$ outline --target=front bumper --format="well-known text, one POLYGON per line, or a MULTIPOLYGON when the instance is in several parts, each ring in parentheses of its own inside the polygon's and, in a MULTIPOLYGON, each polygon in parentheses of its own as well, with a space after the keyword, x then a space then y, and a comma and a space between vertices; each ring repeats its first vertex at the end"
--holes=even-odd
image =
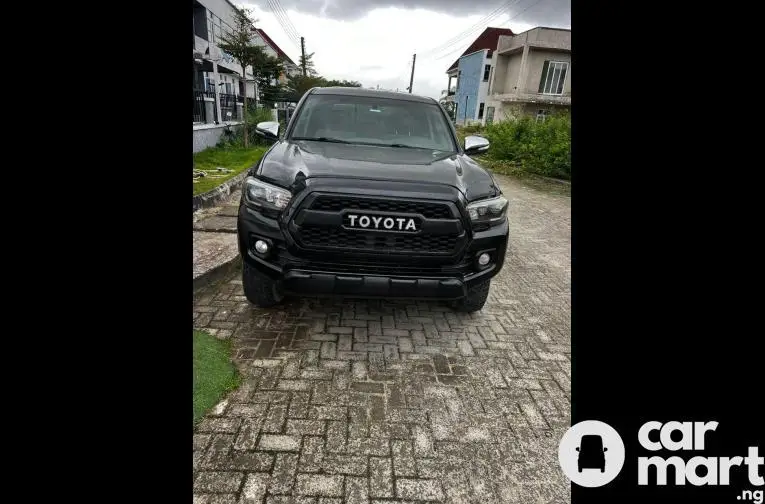
POLYGON ((470 288, 495 276, 503 267, 508 238, 508 226, 507 221, 484 231, 473 232, 466 247, 456 257, 420 257, 416 255, 394 258, 381 254, 362 254, 350 250, 346 253, 320 253, 301 249, 282 228, 283 224, 241 205, 239 210, 238 231, 241 257, 254 269, 280 283, 283 293, 302 296, 320 296, 325 295, 342 296, 453 300, 465 297, 470 288), (260 239, 270 244, 266 254, 256 253, 253 244, 260 239), (484 252, 490 253, 491 261, 484 267, 478 266, 477 257, 484 252))

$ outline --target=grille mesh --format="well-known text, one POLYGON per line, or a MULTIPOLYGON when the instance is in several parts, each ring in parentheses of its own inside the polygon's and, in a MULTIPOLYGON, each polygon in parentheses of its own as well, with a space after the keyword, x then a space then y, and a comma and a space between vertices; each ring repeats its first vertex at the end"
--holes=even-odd
MULTIPOLYGON (((295 237, 302 246, 308 249, 336 249, 348 252, 373 252, 383 254, 424 254, 447 255, 455 253, 460 245, 464 235, 460 234, 445 235, 409 234, 359 230, 348 230, 338 226, 324 226, 312 224, 297 227, 295 237)), ((328 212, 339 212, 346 210, 389 212, 399 215, 420 214, 426 219, 441 220, 460 218, 452 214, 452 209, 448 203, 442 202, 391 200, 355 197, 351 195, 320 195, 310 202, 310 209, 328 212)))
POLYGON ((440 203, 420 202, 416 202, 397 200, 382 200, 348 197, 319 196, 313 203, 311 207, 313 210, 332 211, 338 211, 348 209, 402 213, 415 213, 420 214, 429 219, 450 219, 454 218, 448 205, 440 203))

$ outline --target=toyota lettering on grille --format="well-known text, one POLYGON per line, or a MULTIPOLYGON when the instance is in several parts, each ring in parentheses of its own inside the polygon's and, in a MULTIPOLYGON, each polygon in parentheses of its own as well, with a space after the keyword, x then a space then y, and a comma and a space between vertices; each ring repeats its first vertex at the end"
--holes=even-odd
POLYGON ((415 232, 419 230, 417 219, 409 217, 402 217, 358 214, 348 213, 343 221, 345 226, 352 229, 371 230, 390 231, 415 232))

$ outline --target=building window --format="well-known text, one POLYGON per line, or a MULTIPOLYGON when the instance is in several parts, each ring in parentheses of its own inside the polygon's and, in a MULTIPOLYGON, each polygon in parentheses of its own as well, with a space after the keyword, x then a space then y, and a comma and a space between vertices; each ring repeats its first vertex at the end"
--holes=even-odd
POLYGON ((486 114, 486 125, 489 125, 493 123, 493 119, 494 115, 495 107, 487 107, 486 114))
POLYGON ((544 64, 538 92, 544 94, 561 95, 563 92, 564 84, 567 72, 568 64, 567 62, 552 61, 545 61, 544 64))
POLYGON ((484 82, 488 82, 490 74, 491 66, 492 65, 488 64, 484 66, 483 80, 484 82))
POLYGON ((538 121, 544 121, 549 115, 549 110, 541 109, 540 108, 537 112, 536 119, 538 121))
POLYGON ((483 118, 484 110, 484 103, 480 103, 479 106, 478 114, 478 118, 479 120, 483 118))
POLYGON ((194 4, 193 9, 193 20, 194 34, 202 39, 207 40, 208 38, 207 22, 206 21, 207 12, 206 8, 199 4, 194 4))
POLYGON ((204 78, 204 87, 205 91, 212 92, 214 92, 214 86, 215 84, 213 76, 209 73, 205 71, 204 78))

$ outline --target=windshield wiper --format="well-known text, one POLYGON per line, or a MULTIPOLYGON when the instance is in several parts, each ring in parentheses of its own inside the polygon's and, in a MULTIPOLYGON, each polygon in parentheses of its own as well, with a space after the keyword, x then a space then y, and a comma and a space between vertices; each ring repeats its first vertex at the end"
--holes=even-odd
POLYGON ((417 147, 400 143, 393 143, 391 144, 379 144, 382 146, 398 148, 405 148, 422 149, 422 147, 417 147))
POLYGON ((349 144, 354 143, 349 141, 336 138, 326 137, 293 137, 292 140, 316 141, 321 142, 340 143, 345 144, 349 144))

